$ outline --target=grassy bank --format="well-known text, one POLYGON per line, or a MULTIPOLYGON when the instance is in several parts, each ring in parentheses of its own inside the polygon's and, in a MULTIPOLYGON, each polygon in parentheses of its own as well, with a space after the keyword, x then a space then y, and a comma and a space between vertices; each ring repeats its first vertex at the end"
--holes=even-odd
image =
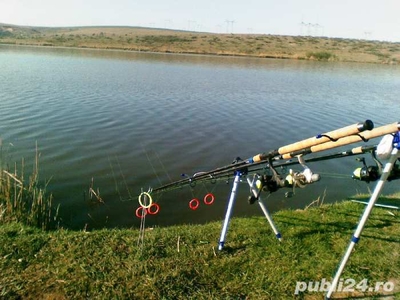
POLYGON ((255 34, 220 34, 134 27, 76 27, 62 28, 28 27, 0 24, 0 43, 6 44, 48 46, 127 50, 134 51, 145 51, 169 53, 179 53, 225 55, 294 59, 359 62, 397 64, 400 60, 400 43, 318 37, 302 36, 282 36, 255 34))
MULTIPOLYGON (((339 204, 324 205, 303 210, 285 210, 274 214, 274 219, 284 238, 280 244, 277 240, 263 217, 231 219, 225 250, 219 252, 216 248, 221 228, 221 221, 202 225, 191 225, 149 229, 144 232, 143 243, 139 242, 140 232, 136 229, 102 230, 90 232, 61 230, 47 232, 17 223, 3 224, 0 228, 0 297, 4 299, 294 299, 323 299, 323 292, 303 292, 294 297, 296 282, 330 280, 346 248, 364 207, 361 203, 344 202, 339 204)), ((376 282, 391 282, 394 286, 394 291, 385 294, 382 290, 374 295, 390 294, 392 299, 400 299, 400 224, 398 211, 375 208, 343 274, 342 279, 353 279, 358 283, 367 278, 369 286, 374 286, 376 282)), ((358 292, 334 294, 343 297, 356 297, 367 294, 358 292)), ((394 197, 398 204, 399 197, 394 197)))

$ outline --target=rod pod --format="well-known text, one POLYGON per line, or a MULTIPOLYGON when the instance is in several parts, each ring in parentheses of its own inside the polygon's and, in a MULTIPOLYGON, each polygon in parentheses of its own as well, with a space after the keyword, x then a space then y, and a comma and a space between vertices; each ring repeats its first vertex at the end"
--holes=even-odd
MULTIPOLYGON (((236 200, 238 187, 240 183, 240 178, 244 174, 236 170, 235 177, 229 200, 220 238, 218 246, 218 250, 222 250, 225 244, 225 240, 234 204, 236 200)), ((247 182, 249 185, 253 196, 257 198, 257 202, 259 205, 270 225, 277 239, 280 241, 282 240, 281 235, 276 226, 273 220, 271 215, 262 200, 260 196, 260 192, 259 188, 257 188, 255 180, 252 181, 251 179, 247 177, 247 182)))
POLYGON ((223 248, 225 243, 225 239, 229 224, 230 219, 235 201, 237 196, 237 191, 240 181, 241 173, 238 171, 235 172, 235 177, 229 200, 225 218, 224 221, 219 242, 218 249, 218 250, 222 250, 223 248))
POLYGON ((277 239, 280 241, 282 240, 281 235, 273 221, 272 217, 261 198, 259 189, 256 185, 255 180, 250 180, 250 178, 247 178, 247 181, 250 187, 252 193, 255 198, 257 198, 257 202, 259 205, 264 214, 268 221, 277 239))

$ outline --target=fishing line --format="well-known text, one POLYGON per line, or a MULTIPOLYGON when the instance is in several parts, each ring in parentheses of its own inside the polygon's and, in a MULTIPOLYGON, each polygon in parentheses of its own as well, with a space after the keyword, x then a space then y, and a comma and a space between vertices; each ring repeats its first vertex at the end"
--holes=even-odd
POLYGON ((164 164, 162 162, 157 152, 155 152, 155 154, 158 160, 161 165, 163 170, 169 179, 171 183, 173 181, 166 169, 164 164))
POLYGON ((122 196, 119 190, 118 184, 115 174, 113 166, 109 155, 108 158, 111 170, 115 185, 115 189, 119 196, 120 200, 121 201, 125 201, 123 200, 122 200, 122 196))
MULTIPOLYGON (((188 204, 190 209, 195 210, 200 207, 200 201, 201 197, 196 197, 194 191, 195 185, 196 187, 196 182, 194 181, 189 184, 190 191, 191 189, 192 198, 189 202, 188 204)), ((207 205, 211 205, 214 201, 215 200, 215 196, 208 190, 204 182, 204 180, 199 181, 206 192, 206 195, 202 198, 204 203, 207 205), (209 200, 210 196, 212 198, 209 200)), ((197 172, 199 173, 195 173, 191 178, 189 175, 185 174, 181 174, 181 176, 188 177, 189 181, 197 175, 204 173, 202 172, 197 172)))
MULTIPOLYGON (((207 194, 212 194, 216 187, 217 180, 211 175, 208 176, 210 177, 200 181, 202 185, 207 194), (207 179, 210 180, 210 183, 215 186, 211 189, 211 191, 208 189, 205 183, 206 183, 207 179)), ((197 172, 191 177, 194 178, 199 175, 206 173, 207 172, 197 172)))
POLYGON ((204 183, 207 181, 203 180, 201 182, 202 186, 206 192, 206 194, 203 198, 203 200, 204 204, 208 205, 212 205, 214 203, 215 199, 214 190, 215 190, 217 181, 211 176, 210 180, 210 182, 213 186, 213 188, 211 190, 207 188, 206 184, 204 183))
POLYGON ((126 178, 123 173, 122 170, 118 157, 116 156, 115 158, 119 167, 121 176, 125 185, 127 192, 129 196, 129 198, 132 198, 132 196, 129 190, 128 183, 127 185, 126 178))
POLYGON ((345 174, 336 173, 324 172, 319 172, 320 175, 324 175, 324 177, 332 178, 345 179, 351 179, 351 175, 345 174))
POLYGON ((162 185, 162 183, 158 175, 152 162, 151 161, 149 156, 148 153, 142 143, 142 149, 145 154, 150 165, 153 171, 153 172, 157 179, 160 185, 162 185))

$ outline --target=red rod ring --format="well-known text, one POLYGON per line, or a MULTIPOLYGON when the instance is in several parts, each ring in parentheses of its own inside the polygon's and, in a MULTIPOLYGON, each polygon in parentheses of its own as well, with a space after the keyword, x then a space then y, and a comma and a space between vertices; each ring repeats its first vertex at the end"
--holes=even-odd
POLYGON ((214 195, 211 193, 207 193, 209 194, 206 194, 204 198, 204 202, 206 205, 210 205, 213 204, 213 203, 215 199, 214 195), (211 198, 209 201, 208 198, 211 198))
POLYGON ((199 206, 200 203, 198 199, 194 198, 189 202, 189 206, 192 210, 196 210, 199 206))
POLYGON ((147 209, 146 209, 142 206, 141 206, 137 208, 136 211, 136 216, 139 218, 143 218, 147 213, 147 209))
POLYGON ((152 204, 147 210, 148 213, 152 215, 154 215, 158 213, 160 209, 160 206, 156 203, 152 203, 152 204), (152 207, 155 207, 155 210, 152 210, 152 207))

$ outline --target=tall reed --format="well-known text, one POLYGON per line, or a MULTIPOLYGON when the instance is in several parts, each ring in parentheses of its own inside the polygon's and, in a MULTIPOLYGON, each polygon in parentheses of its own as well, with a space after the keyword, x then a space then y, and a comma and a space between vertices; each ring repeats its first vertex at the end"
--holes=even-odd
POLYGON ((12 167, 7 166, 4 161, 1 140, 0 143, 0 223, 15 222, 21 222, 25 224, 35 226, 45 230, 51 229, 57 224, 59 206, 55 211, 52 206, 53 202, 53 198, 52 194, 47 193, 46 189, 49 182, 45 182, 44 184, 40 184, 39 179, 39 156, 40 156, 36 142, 36 152, 32 173, 27 180, 25 177, 25 162, 23 157, 19 168, 16 161, 12 167))

